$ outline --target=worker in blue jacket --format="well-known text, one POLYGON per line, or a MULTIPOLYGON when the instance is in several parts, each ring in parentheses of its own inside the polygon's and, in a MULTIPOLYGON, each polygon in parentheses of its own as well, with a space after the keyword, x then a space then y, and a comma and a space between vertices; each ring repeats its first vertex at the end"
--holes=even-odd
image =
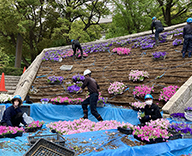
POLYGON ((1 120, 0 125, 4 126, 8 126, 19 127, 20 122, 21 123, 25 126, 27 126, 27 124, 24 120, 22 116, 23 114, 20 108, 20 107, 22 103, 21 97, 20 95, 16 95, 16 97, 15 95, 11 101, 12 102, 12 106, 8 107, 4 112, 2 119, 2 122, 1 120))
POLYGON ((188 57, 191 57, 192 47, 192 18, 188 18, 187 21, 187 25, 184 26, 183 31, 183 36, 184 40, 182 52, 182 57, 184 58, 187 51, 188 49, 188 57))
POLYGON ((153 28, 154 26, 156 30, 155 33, 155 40, 157 47, 159 44, 159 33, 161 33, 164 29, 162 24, 161 21, 156 19, 156 17, 153 17, 152 20, 151 28, 152 32, 153 35, 154 33, 153 28))
POLYGON ((77 40, 72 39, 71 41, 72 45, 73 53, 74 51, 73 56, 73 60, 74 60, 76 56, 76 52, 78 48, 81 52, 81 59, 83 59, 83 51, 81 46, 77 38, 77 40))
POLYGON ((153 99, 152 95, 148 94, 146 95, 144 96, 146 97, 144 97, 146 105, 143 111, 143 116, 141 116, 140 123, 144 125, 145 123, 150 121, 151 120, 155 120, 159 118, 162 118, 162 116, 160 112, 159 107, 157 105, 153 103, 153 99))

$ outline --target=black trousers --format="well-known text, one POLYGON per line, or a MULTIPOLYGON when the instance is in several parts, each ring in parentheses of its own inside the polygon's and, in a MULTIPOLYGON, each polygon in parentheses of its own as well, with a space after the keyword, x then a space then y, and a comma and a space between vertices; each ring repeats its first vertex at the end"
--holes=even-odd
MULTIPOLYGON (((11 119, 12 126, 13 126, 16 127, 14 126, 19 127, 19 125, 22 121, 22 117, 23 113, 20 112, 18 113, 13 117, 11 119)), ((6 122, 1 122, 0 125, 4 126, 8 126, 6 122)))
POLYGON ((102 121, 103 120, 99 113, 98 113, 96 109, 98 97, 98 93, 93 93, 89 95, 91 96, 86 99, 80 104, 82 104, 83 114, 84 112, 84 117, 87 117, 88 119, 88 109, 87 107, 89 103, 90 105, 91 113, 98 121, 102 121))
POLYGON ((81 52, 81 57, 83 57, 83 52, 82 48, 80 44, 75 44, 74 48, 73 46, 73 52, 74 50, 73 56, 77 55, 76 54, 76 50, 79 49, 81 52))

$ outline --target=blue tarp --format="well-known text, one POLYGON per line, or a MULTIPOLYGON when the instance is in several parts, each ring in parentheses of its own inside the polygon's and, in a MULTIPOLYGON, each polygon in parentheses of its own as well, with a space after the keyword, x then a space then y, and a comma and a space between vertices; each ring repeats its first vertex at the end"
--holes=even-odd
MULTIPOLYGON (((117 155, 126 156, 136 156, 140 155, 149 156, 179 156, 182 154, 187 154, 192 153, 192 139, 184 139, 170 140, 167 142, 145 145, 131 147, 121 141, 122 138, 125 137, 132 141, 136 141, 132 135, 127 136, 124 134, 120 133, 115 129, 110 130, 106 130, 91 132, 81 133, 77 134, 65 135, 66 143, 65 142, 67 148, 80 148, 83 153, 77 153, 78 155, 99 156, 119 156, 117 155)), ((31 104, 31 116, 36 120, 42 120, 48 123, 57 121, 62 120, 68 120, 72 121, 79 118, 83 116, 82 108, 78 105, 54 105, 50 104, 44 105, 46 104, 31 104)), ((52 134, 46 126, 46 123, 43 127, 43 129, 35 133, 24 133, 22 137, 17 137, 14 139, 5 138, 0 140, 0 155, 5 156, 9 155, 10 156, 15 155, 19 156, 25 154, 29 149, 27 136, 31 135, 33 136, 35 135, 52 134)), ((100 113, 104 120, 116 120, 120 122, 128 122, 135 125, 139 123, 139 121, 137 118, 137 111, 121 108, 123 107, 113 107, 112 105, 108 105, 103 108, 97 108, 98 112, 100 113)), ((89 119, 96 122, 97 121, 91 114, 89 108, 89 119)), ((6 104, 7 108, 10 104, 6 104)))

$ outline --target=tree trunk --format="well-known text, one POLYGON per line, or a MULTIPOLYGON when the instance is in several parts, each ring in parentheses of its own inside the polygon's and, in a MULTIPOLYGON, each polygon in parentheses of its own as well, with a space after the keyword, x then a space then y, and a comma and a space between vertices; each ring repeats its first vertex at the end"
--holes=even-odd
POLYGON ((19 34, 21 33, 18 33, 17 38, 16 52, 15 61, 15 66, 16 68, 20 68, 21 66, 22 51, 23 37, 19 34))

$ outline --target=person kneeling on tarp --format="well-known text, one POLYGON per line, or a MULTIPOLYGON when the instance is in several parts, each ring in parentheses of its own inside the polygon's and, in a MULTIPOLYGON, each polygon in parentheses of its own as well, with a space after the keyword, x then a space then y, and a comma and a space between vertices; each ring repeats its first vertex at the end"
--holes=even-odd
POLYGON ((141 116, 141 119, 139 119, 141 123, 141 124, 145 124, 145 122, 149 122, 151 120, 155 120, 159 118, 162 118, 159 108, 156 104, 153 104, 153 99, 152 95, 149 94, 145 95, 145 99, 144 97, 146 105, 144 109, 143 116, 141 116))
POLYGON ((19 127, 20 122, 21 123, 25 125, 26 127, 27 125, 27 124, 24 120, 22 116, 23 114, 20 108, 20 107, 22 103, 21 97, 20 95, 16 95, 16 97, 15 95, 11 101, 12 105, 13 106, 8 107, 4 112, 1 123, 0 124, 0 125, 5 126, 15 126, 19 127))

